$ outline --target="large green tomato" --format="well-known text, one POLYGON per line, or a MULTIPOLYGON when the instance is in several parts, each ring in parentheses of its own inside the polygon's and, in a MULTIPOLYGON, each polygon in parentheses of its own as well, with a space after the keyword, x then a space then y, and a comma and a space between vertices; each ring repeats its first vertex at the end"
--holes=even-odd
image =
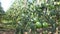
POLYGON ((41 28, 42 26, 40 22, 36 22, 35 24, 36 28, 41 28))
POLYGON ((43 25, 44 28, 47 28, 48 27, 48 23, 44 22, 43 25))

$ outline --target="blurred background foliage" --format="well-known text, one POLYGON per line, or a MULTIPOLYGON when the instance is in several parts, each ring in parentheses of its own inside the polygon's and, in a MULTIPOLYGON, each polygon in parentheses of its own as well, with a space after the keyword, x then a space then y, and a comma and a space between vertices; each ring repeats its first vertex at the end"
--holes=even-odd
MULTIPOLYGON (((28 32, 31 28, 32 32, 31 33, 33 34, 36 34, 35 31, 37 31, 37 29, 43 28, 42 29, 46 28, 47 31, 47 28, 49 28, 52 27, 51 30, 49 29, 49 31, 51 31, 52 33, 55 32, 56 29, 58 25, 59 26, 60 25, 60 1, 59 0, 15 0, 14 3, 11 5, 10 9, 7 10, 6 12, 3 12, 3 11, 0 5, 0 18, 2 18, 2 19, 0 19, 0 21, 1 23, 4 23, 5 26, 4 26, 4 28, 10 28, 10 29, 13 28, 13 29, 16 29, 16 34, 19 34, 19 32, 21 32, 21 34, 23 34, 23 32, 28 32), (2 11, 3 13, 1 13, 2 11), (2 15, 3 17, 1 17, 2 15), (33 32, 33 33, 32 33, 33 32)), ((45 31, 46 32, 46 31, 45 31)))

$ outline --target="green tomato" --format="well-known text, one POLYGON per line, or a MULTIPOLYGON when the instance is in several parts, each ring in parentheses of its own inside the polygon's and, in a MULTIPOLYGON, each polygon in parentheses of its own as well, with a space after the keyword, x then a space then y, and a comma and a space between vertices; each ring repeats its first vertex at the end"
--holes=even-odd
POLYGON ((36 28, 41 28, 42 26, 40 22, 36 22, 35 24, 36 28))
POLYGON ((46 27, 44 28, 48 27, 48 23, 44 22, 43 25, 43 27, 46 27))

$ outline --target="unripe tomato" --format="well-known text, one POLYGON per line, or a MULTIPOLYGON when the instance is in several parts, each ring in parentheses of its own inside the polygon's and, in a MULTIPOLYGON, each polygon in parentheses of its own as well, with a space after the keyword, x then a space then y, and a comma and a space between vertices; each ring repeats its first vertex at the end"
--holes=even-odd
POLYGON ((36 28, 41 28, 42 26, 40 22, 36 22, 35 24, 36 28))
POLYGON ((46 27, 44 28, 48 27, 48 23, 44 22, 43 25, 43 27, 46 27))

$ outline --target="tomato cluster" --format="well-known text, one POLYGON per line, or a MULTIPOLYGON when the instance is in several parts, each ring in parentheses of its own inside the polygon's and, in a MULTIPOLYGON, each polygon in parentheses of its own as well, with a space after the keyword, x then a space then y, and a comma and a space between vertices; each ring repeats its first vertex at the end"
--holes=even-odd
POLYGON ((48 27, 48 23, 44 22, 43 23, 37 22, 35 24, 36 28, 47 28, 48 27))

